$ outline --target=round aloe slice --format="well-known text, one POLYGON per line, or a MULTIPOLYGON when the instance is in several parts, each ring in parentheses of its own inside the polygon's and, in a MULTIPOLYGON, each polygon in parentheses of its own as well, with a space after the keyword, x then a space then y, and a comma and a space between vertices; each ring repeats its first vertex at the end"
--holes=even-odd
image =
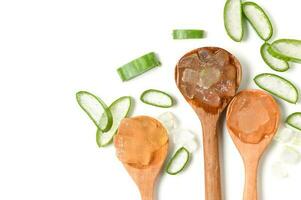
POLYGON ((282 59, 286 61, 290 61, 294 62, 301 63, 301 40, 289 39, 281 39, 274 41, 271 45, 271 46, 268 50, 272 56, 282 59))
POLYGON ((289 63, 287 61, 279 59, 279 58, 272 56, 268 50, 270 48, 270 44, 269 43, 265 43, 261 46, 260 53, 261 51, 261 55, 265 63, 272 69, 279 72, 283 72, 288 70, 289 68, 289 63))
POLYGON ((116 133, 121 120, 127 116, 130 110, 132 103, 131 97, 127 96, 124 96, 114 101, 109 107, 110 110, 112 114, 113 119, 113 123, 111 129, 106 132, 101 131, 103 130, 98 129, 96 135, 96 141, 99 147, 103 147, 108 145, 112 142, 113 138, 116 133))
POLYGON ((257 75, 254 79, 255 83, 261 88, 274 95, 290 103, 291 103, 295 104, 298 100, 298 91, 294 85, 289 81, 284 78, 274 74, 266 73, 265 73, 257 75))
POLYGON ((86 113, 93 122, 97 127, 99 129, 102 131, 106 131, 110 129, 112 125, 112 115, 109 108, 107 106, 101 99, 93 94, 86 91, 80 91, 76 93, 76 98, 79 105, 86 113))
POLYGON ((294 113, 293 113, 287 117, 286 122, 286 123, 294 128, 295 128, 301 131, 301 112, 296 112, 294 113))
POLYGON ((264 40, 266 41, 270 39, 272 37, 273 33, 273 28, 268 16, 267 15, 263 9, 260 6, 253 2, 246 2, 242 4, 242 8, 243 12, 247 19, 260 37, 264 40))
POLYGON ((145 91, 141 94, 140 99, 141 101, 147 104, 159 107, 166 108, 172 107, 173 103, 173 98, 168 94, 162 91, 153 89, 150 89, 145 91))
POLYGON ((242 40, 244 32, 243 30, 242 19, 242 15, 241 0, 227 0, 224 7, 224 25, 227 33, 231 39, 237 42, 239 42, 242 40))
POLYGON ((190 160, 190 154, 188 150, 184 147, 180 147, 172 157, 168 163, 167 165, 166 172, 171 175, 175 175, 179 173, 184 170, 184 169, 187 165, 189 160, 190 160))

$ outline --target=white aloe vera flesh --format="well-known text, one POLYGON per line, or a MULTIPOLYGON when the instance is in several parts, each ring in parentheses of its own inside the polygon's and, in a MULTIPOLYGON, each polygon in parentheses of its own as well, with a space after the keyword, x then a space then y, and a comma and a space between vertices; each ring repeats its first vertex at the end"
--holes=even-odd
POLYGON ((168 94, 162 91, 153 89, 149 89, 149 90, 144 91, 140 97, 141 101, 147 104, 159 107, 168 108, 172 106, 173 105, 173 101, 172 97, 168 94))
POLYGON ((271 44, 271 48, 268 49, 269 52, 274 56, 284 60, 289 61, 300 63, 301 63, 301 40, 289 39, 280 39, 275 41, 271 44))
POLYGON ((273 56, 268 50, 269 49, 271 45, 267 43, 265 43, 261 46, 260 53, 261 51, 261 55, 264 61, 268 66, 274 70, 281 72, 283 72, 289 69, 289 65, 287 61, 283 60, 273 56))
POLYGON ((227 0, 225 4, 224 11, 224 22, 225 28, 230 38, 238 42, 242 40, 243 36, 242 16, 241 0, 227 0))
POLYGON ((260 37, 264 40, 269 40, 273 34, 273 30, 272 25, 268 17, 262 8, 255 3, 253 2, 246 2, 244 3, 243 3, 242 7, 244 14, 255 30, 260 37))
POLYGON ((179 173, 185 168, 188 163, 190 157, 189 153, 187 149, 183 147, 179 148, 168 163, 167 165, 166 172, 171 175, 175 175, 179 173))
POLYGON ((81 91, 76 93, 76 97, 77 101, 80 106, 86 113, 89 117, 100 130, 105 131, 109 130, 112 124, 112 115, 109 109, 103 101, 99 98, 93 94, 86 91, 81 91))
POLYGON ((301 113, 299 112, 295 113, 294 113, 289 116, 288 117, 286 121, 286 123, 294 128, 299 129, 297 130, 301 130, 301 113))
POLYGON ((122 97, 113 102, 109 107, 110 110, 112 114, 113 119, 113 123, 111 128, 109 131, 105 132, 102 132, 99 128, 97 131, 96 136, 96 140, 99 147, 102 147, 107 145, 111 143, 115 134, 116 134, 118 128, 121 120, 128 115, 131 105, 131 97, 127 96, 123 96, 125 97, 122 97))
POLYGON ((294 103, 295 104, 298 100, 298 92, 295 86, 290 82, 282 77, 279 76, 274 74, 265 73, 257 75, 254 79, 255 83, 261 88, 274 95, 290 103, 294 103))

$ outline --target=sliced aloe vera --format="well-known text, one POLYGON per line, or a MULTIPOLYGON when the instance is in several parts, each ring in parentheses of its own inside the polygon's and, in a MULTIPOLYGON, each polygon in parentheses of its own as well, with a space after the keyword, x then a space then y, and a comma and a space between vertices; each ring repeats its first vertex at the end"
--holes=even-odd
POLYGON ((96 140, 99 147, 103 147, 108 145, 112 142, 113 138, 116 133, 121 120, 127 116, 130 110, 132 103, 131 97, 127 96, 124 96, 114 101, 109 107, 110 110, 112 114, 113 119, 113 123, 112 126, 110 130, 106 132, 104 132, 99 129, 97 131, 96 136, 96 140))
POLYGON ((76 93, 76 97, 77 101, 80 106, 94 123, 101 131, 106 131, 110 129, 112 125, 112 115, 109 108, 107 106, 101 99, 93 94, 86 91, 81 91, 76 93))
POLYGON ((290 103, 294 103, 295 104, 298 100, 298 91, 294 85, 289 81, 284 78, 274 74, 266 73, 265 73, 257 75, 254 79, 255 83, 261 88, 274 95, 290 103))
POLYGON ((145 91, 141 94, 140 99, 141 101, 147 104, 159 107, 166 108, 171 107, 173 104, 173 98, 168 94, 162 91, 153 89, 150 89, 145 91))
POLYGON ((273 56, 273 54, 272 56, 268 50, 270 48, 270 44, 266 43, 265 43, 261 46, 260 53, 261 51, 261 55, 265 63, 272 69, 276 71, 283 72, 288 70, 289 68, 289 63, 286 61, 273 56))
POLYGON ((175 175, 179 173, 184 170, 188 163, 190 159, 190 154, 188 150, 186 148, 182 147, 180 147, 172 157, 168 163, 167 165, 166 172, 171 175, 175 175))
POLYGON ((150 53, 144 55, 128 63, 117 69, 117 71, 122 81, 127 81, 140 75, 156 67, 160 66, 160 62, 155 53, 154 52, 150 52, 150 53))
POLYGON ((235 41, 239 42, 242 40, 244 32, 243 30, 242 19, 242 11, 241 0, 227 0, 224 7, 224 24, 226 31, 229 36, 229 37, 235 41))
POLYGON ((273 28, 269 18, 265 12, 260 6, 253 2, 246 2, 242 4, 242 8, 243 12, 247 19, 260 37, 264 40, 266 41, 270 39, 272 37, 273 33, 273 28))
POLYGON ((267 50, 275 57, 288 61, 294 62, 301 63, 301 40, 289 39, 281 39, 274 41, 271 45, 271 47, 267 50))
POLYGON ((287 117, 286 122, 286 123, 294 128, 295 128, 301 131, 301 112, 296 112, 294 113, 293 113, 287 117))
POLYGON ((203 30, 191 29, 175 29, 177 30, 173 30, 173 39, 199 39, 204 38, 204 32, 203 30))

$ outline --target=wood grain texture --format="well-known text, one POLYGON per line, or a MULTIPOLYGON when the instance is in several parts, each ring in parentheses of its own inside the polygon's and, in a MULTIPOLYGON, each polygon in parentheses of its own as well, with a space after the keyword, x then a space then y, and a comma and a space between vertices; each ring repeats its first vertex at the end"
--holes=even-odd
POLYGON ((214 114, 205 112, 202 108, 194 108, 200 120, 202 125, 203 137, 204 161, 205 175, 205 196, 206 200, 222 200, 221 182, 220 173, 219 150, 219 132, 217 129, 220 112, 214 114))
MULTIPOLYGON (((236 57, 229 52, 221 48, 217 47, 204 47, 195 49, 185 54, 179 61, 176 66, 175 71, 175 81, 178 88, 184 97, 187 102, 189 103, 196 113, 201 121, 203 134, 204 161, 205 173, 205 194, 206 200, 222 200, 221 182, 220 175, 219 150, 219 138, 218 123, 220 115, 234 96, 220 96, 221 100, 219 106, 214 106, 207 104, 202 101, 202 95, 198 94, 197 98, 193 97, 193 98, 186 96, 187 93, 185 91, 181 86, 183 70, 180 66, 181 60, 194 54, 198 54, 198 52, 202 50, 206 50, 210 52, 216 52, 220 50, 227 52, 229 56, 229 61, 225 60, 225 63, 230 64, 236 67, 236 75, 235 94, 237 90, 241 81, 242 73, 241 65, 236 57)), ((198 63, 192 63, 190 67, 196 68, 200 67, 198 63)))
POLYGON ((271 96, 264 92, 259 90, 244 90, 243 92, 257 92, 263 95, 269 95, 273 102, 277 111, 277 116, 276 121, 275 128, 273 133, 265 136, 260 142, 256 144, 250 143, 246 143, 239 138, 236 133, 232 132, 228 125, 228 120, 230 116, 231 108, 235 98, 237 98, 237 96, 233 98, 233 99, 229 105, 227 111, 226 118, 228 131, 243 160, 245 168, 245 183, 243 197, 244 200, 258 200, 257 180, 257 176, 258 166, 261 158, 265 150, 271 142, 277 130, 279 125, 280 115, 280 110, 275 100, 271 96))
POLYGON ((127 171, 134 181, 139 189, 141 195, 141 199, 144 200, 155 200, 155 184, 158 176, 166 158, 168 151, 168 143, 166 143, 161 149, 156 152, 152 161, 150 165, 146 167, 142 168, 139 168, 126 163, 123 163, 123 164, 127 171))

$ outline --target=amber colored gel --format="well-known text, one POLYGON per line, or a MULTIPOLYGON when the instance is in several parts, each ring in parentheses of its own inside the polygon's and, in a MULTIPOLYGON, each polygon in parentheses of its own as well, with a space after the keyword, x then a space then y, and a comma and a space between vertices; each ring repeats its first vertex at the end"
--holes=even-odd
POLYGON ((153 118, 146 116, 137 116, 139 117, 127 118, 123 119, 119 125, 118 132, 114 139, 114 144, 116 148, 117 156, 123 163, 131 164, 137 167, 142 167, 150 165, 152 161, 154 154, 168 142, 168 136, 166 130, 160 122, 153 118))
POLYGON ((245 91, 238 94, 230 105, 227 117, 227 122, 228 126, 232 132, 244 142, 249 143, 256 144, 260 142, 264 137, 274 133, 275 129, 277 128, 279 117, 279 113, 278 106, 271 96, 260 92, 250 91, 245 91))
POLYGON ((181 59, 177 65, 176 80, 178 87, 187 100, 193 100, 203 105, 216 108, 220 107, 225 100, 230 100, 235 94, 239 84, 240 76, 239 71, 236 69, 241 67, 237 59, 227 51, 223 49, 215 47, 204 47, 190 52, 183 57, 181 59))

